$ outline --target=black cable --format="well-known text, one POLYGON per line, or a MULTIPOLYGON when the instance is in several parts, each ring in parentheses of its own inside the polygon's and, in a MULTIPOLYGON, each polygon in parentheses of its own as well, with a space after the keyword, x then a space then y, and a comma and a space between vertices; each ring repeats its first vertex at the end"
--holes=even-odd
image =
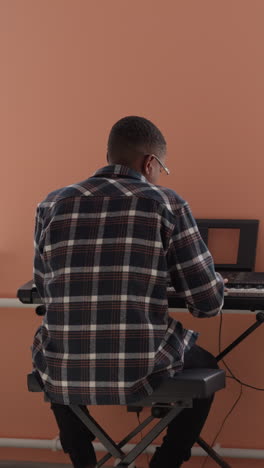
MULTIPOLYGON (((236 377, 230 368, 227 364, 224 359, 221 359, 221 360, 226 368, 229 372, 234 380, 235 380, 240 384, 246 387, 259 391, 264 391, 264 388, 256 387, 246 383, 236 377)), ((220 316, 220 320, 219 331, 218 342, 219 354, 221 351, 221 337, 222 331, 223 317, 223 313, 221 309, 220 316)))
MULTIPOLYGON (((264 389, 250 385, 242 381, 236 377, 230 368, 226 363, 224 359, 221 359, 221 360, 228 371, 229 371, 230 375, 225 376, 232 379, 240 384, 240 392, 237 398, 229 411, 225 417, 212 443, 210 444, 211 448, 212 448, 215 443, 225 424, 228 418, 231 414, 235 408, 242 396, 243 390, 243 386, 254 389, 258 391, 264 391, 264 389)), ((220 321, 219 328, 218 341, 218 345, 219 355, 221 352, 221 339, 222 333, 223 317, 223 313, 221 309, 220 314, 220 321)), ((207 456, 204 461, 201 467, 202 468, 204 468, 207 462, 208 458, 208 456, 207 456)))
POLYGON ((243 386, 259 391, 264 391, 264 388, 261 388, 250 385, 242 381, 234 375, 230 368, 222 358, 222 361, 224 365, 230 373, 231 374, 231 378, 238 382, 239 383, 243 386))
MULTIPOLYGON (((211 444, 210 445, 210 446, 212 449, 214 445, 226 422, 228 418, 231 414, 235 408, 242 396, 243 392, 243 387, 240 383, 240 391, 238 396, 233 404, 231 408, 226 415, 218 431, 211 444)), ((201 467, 202 468, 204 468, 206 464, 209 457, 207 455, 201 467)))

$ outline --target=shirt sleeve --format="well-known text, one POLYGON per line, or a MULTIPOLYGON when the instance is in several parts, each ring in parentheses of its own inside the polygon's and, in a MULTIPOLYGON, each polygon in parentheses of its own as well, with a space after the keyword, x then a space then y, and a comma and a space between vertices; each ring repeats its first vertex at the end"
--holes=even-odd
POLYGON ((40 215, 40 208, 38 207, 36 211, 35 222, 34 245, 34 260, 33 277, 33 281, 37 288, 39 294, 42 299, 44 296, 43 280, 44 278, 44 265, 42 256, 41 239, 43 228, 43 223, 42 219, 40 215))
POLYGON ((198 228, 187 203, 186 203, 175 212, 175 224, 169 244, 167 255, 168 270, 172 285, 179 296, 185 299, 188 310, 196 317, 200 318, 214 316, 218 314, 223 306, 224 298, 224 285, 222 277, 215 271, 212 257, 206 245, 202 239, 198 228))

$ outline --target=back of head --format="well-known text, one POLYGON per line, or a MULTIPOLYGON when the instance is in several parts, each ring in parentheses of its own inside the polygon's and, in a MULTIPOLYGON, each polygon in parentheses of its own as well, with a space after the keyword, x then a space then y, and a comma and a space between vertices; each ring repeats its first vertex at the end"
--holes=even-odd
POLYGON ((160 157, 166 153, 166 142, 160 130, 150 121, 142 117, 134 116, 129 116, 121 119, 115 123, 110 132, 108 142, 108 161, 112 164, 119 164, 132 165, 138 159, 145 155, 153 153, 160 157))

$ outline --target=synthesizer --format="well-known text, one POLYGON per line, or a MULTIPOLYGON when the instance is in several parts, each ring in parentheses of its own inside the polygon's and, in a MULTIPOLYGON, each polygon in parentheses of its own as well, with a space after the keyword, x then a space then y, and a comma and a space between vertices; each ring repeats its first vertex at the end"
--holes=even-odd
MULTIPOLYGON (((264 285, 259 284, 252 287, 252 285, 242 285, 230 283, 225 296, 223 309, 236 310, 250 310, 248 311, 264 310, 264 285)), ((41 304, 41 300, 39 296, 36 288, 32 281, 29 281, 18 289, 17 296, 22 303, 27 304, 41 304)), ((182 309, 186 308, 185 300, 177 295, 174 288, 168 287, 167 291, 168 295, 168 302, 169 308, 177 308, 182 309)))

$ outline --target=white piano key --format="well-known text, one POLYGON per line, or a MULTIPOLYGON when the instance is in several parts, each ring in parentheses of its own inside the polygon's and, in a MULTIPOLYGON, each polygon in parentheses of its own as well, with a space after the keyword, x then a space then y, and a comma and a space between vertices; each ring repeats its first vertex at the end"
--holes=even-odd
POLYGON ((226 287, 227 291, 226 290, 225 295, 242 297, 240 296, 248 297, 264 296, 264 287, 263 289, 253 288, 230 288, 226 287))

